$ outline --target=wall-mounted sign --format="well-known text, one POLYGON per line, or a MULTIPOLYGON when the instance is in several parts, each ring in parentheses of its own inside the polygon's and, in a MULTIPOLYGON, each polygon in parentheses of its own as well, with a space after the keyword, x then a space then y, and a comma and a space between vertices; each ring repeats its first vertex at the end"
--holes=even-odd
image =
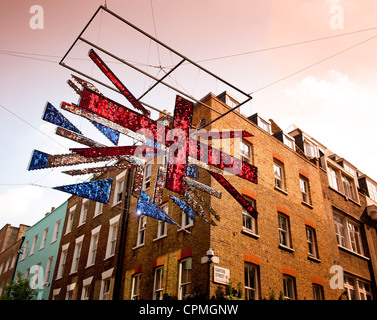
POLYGON ((229 284, 230 274, 230 270, 216 266, 214 266, 214 282, 217 283, 226 285, 229 284))

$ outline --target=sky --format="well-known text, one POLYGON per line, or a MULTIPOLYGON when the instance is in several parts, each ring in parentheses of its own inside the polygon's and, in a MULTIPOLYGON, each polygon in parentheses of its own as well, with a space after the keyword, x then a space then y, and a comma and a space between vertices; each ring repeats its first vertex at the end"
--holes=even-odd
MULTIPOLYGON (((377 2, 373 0, 247 0, 193 0, 187 1, 159 0, 107 0, 107 7, 125 19, 253 97, 241 110, 247 115, 257 113, 263 118, 272 119, 285 131, 292 129, 294 124, 331 150, 347 160, 373 179, 377 181, 375 130, 377 95, 377 64, 375 58, 377 46, 377 2)), ((85 177, 70 177, 61 173, 62 168, 27 171, 32 152, 36 149, 52 154, 68 153, 76 144, 54 134, 55 126, 41 119, 47 100, 58 108, 61 101, 77 102, 78 97, 66 83, 72 73, 58 63, 99 6, 106 2, 93 0, 39 1, 17 0, 4 3, 0 12, 0 141, 1 145, 0 172, 0 228, 7 223, 17 226, 21 224, 33 225, 54 207, 58 206, 70 196, 50 188, 56 186, 85 181, 85 177), (35 4, 44 12, 31 10, 35 4)), ((95 19, 84 35, 94 43, 134 63, 159 78, 169 66, 180 61, 179 57, 153 44, 103 13, 95 19)), ((210 91, 218 95, 223 89, 222 84, 186 64, 171 82, 200 99, 210 91)), ((108 61, 119 77, 136 95, 141 93, 151 84, 149 80, 113 61, 108 61)), ((65 61, 95 77, 101 77, 100 71, 96 70, 85 55, 90 47, 80 42, 65 61)), ((108 141, 86 120, 64 112, 66 117, 88 136, 109 146, 108 141)), ((146 101, 159 108, 173 111, 172 90, 165 89, 149 96, 146 101)), ((105 88, 99 89, 112 98, 114 93, 105 88)), ((127 144, 122 136, 121 144, 127 144)), ((152 112, 152 119, 158 115, 152 112)))

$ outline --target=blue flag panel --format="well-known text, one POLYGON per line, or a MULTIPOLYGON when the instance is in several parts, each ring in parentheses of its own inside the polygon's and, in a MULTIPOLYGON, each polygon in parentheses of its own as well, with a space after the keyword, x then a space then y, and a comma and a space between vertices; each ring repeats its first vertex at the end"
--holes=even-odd
POLYGON ((119 139, 119 132, 106 126, 91 120, 89 121, 115 145, 118 145, 119 139))
POLYGON ((141 191, 140 197, 139 197, 137 205, 136 212, 139 215, 143 215, 170 223, 174 225, 178 225, 162 208, 152 203, 152 199, 148 196, 148 194, 143 191, 141 191))
POLYGON ((48 162, 50 155, 46 153, 42 152, 38 150, 34 150, 32 156, 28 169, 29 171, 31 170, 42 169, 47 167, 48 162))
POLYGON ((85 198, 106 204, 109 202, 113 179, 105 179, 101 180, 96 180, 84 183, 75 184, 56 187, 52 188, 58 190, 65 192, 85 198))
POLYGON ((80 134, 82 134, 82 132, 73 125, 69 120, 65 118, 63 114, 58 111, 51 103, 47 102, 47 103, 42 119, 53 124, 57 125, 62 127, 80 134))
POLYGON ((170 197, 174 202, 177 205, 181 208, 183 212, 189 216, 194 222, 196 214, 195 212, 189 204, 185 201, 176 197, 172 196, 169 195, 169 199, 170 197))

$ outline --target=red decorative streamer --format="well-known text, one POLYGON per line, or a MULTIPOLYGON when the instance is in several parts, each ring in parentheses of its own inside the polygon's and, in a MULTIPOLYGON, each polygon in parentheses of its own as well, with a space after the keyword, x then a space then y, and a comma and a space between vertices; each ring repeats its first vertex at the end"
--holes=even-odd
POLYGON ((92 60, 108 78, 127 99, 134 107, 142 112, 144 116, 148 117, 150 116, 150 112, 141 105, 138 101, 133 95, 118 78, 104 62, 97 54, 92 48, 89 52, 89 56, 92 60))
POLYGON ((170 145, 169 152, 169 162, 167 168, 166 183, 165 187, 169 190, 182 194, 183 194, 185 190, 184 177, 186 176, 186 172, 189 153, 189 131, 191 126, 193 110, 193 103, 177 95, 176 101, 173 122, 173 128, 176 129, 185 134, 185 137, 180 137, 176 136, 174 140, 174 144, 170 145))
POLYGON ((216 173, 208 171, 231 195, 237 200, 248 213, 256 219, 258 218, 258 214, 256 210, 253 208, 249 202, 245 200, 245 199, 228 181, 222 176, 216 173))

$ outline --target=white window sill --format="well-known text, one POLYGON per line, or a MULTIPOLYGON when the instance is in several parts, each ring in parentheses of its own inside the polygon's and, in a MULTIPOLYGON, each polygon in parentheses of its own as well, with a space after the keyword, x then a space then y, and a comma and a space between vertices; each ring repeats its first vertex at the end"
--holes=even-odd
POLYGON ((153 238, 153 242, 157 241, 161 239, 163 239, 167 237, 167 235, 163 235, 161 236, 154 239, 153 238))
POLYGON ((308 255, 308 260, 314 261, 315 262, 319 263, 322 261, 320 259, 315 257, 311 255, 308 255))
POLYGON ((369 261, 371 259, 361 254, 355 252, 351 250, 346 247, 344 247, 340 245, 338 245, 339 249, 341 249, 349 253, 361 258, 369 261))
POLYGON ((105 257, 104 260, 105 261, 115 256, 115 253, 111 255, 105 257))
POLYGON ((85 269, 89 268, 95 265, 96 264, 89 264, 91 265, 86 265, 85 269))
POLYGON ((295 250, 293 248, 280 244, 279 243, 279 248, 290 252, 293 253, 295 250))
POLYGON ((255 233, 251 230, 247 228, 243 227, 241 231, 243 233, 254 238, 259 239, 260 237, 259 235, 255 233))
POLYGON ((275 190, 276 190, 286 195, 288 195, 288 193, 284 190, 276 186, 275 185, 275 190))
POLYGON ((313 206, 311 204, 304 201, 302 201, 302 204, 310 208, 311 209, 313 209, 313 206))
POLYGON ((136 250, 137 249, 145 246, 145 243, 141 244, 140 244, 132 248, 132 250, 136 250))

